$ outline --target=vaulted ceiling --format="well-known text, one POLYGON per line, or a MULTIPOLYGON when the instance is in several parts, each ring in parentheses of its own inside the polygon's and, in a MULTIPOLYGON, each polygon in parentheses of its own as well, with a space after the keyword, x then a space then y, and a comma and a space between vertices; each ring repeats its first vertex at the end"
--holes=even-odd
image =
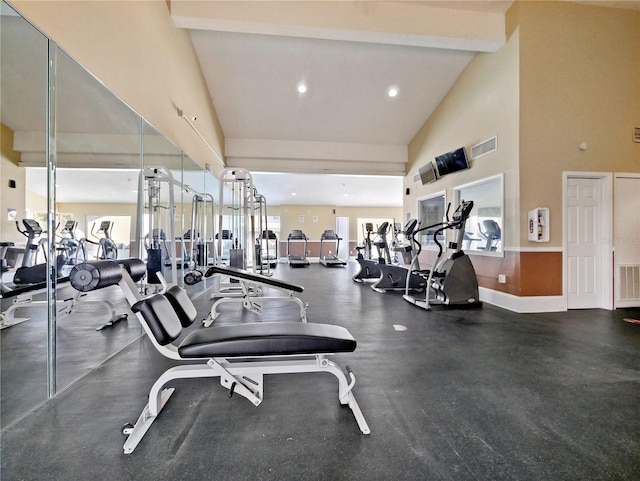
MULTIPOLYGON (((300 2, 208 2, 174 1, 170 4, 173 21, 178 27, 188 29, 225 136, 225 155, 230 166, 243 167, 258 173, 256 184, 265 186, 267 199, 292 194, 282 190, 282 185, 297 185, 300 176, 283 176, 273 192, 262 181, 261 172, 372 175, 367 183, 380 195, 388 192, 384 204, 402 205, 402 177, 406 172, 407 146, 477 52, 494 52, 506 42, 504 14, 512 1, 300 2), (389 96, 390 88, 396 88, 397 96, 389 96), (299 85, 304 85, 306 92, 298 92, 299 85)), ((325 194, 336 201, 345 187, 345 177, 335 177, 333 182, 325 182, 325 194)))
MULTIPOLYGON (((225 155, 228 165, 252 170, 255 185, 271 204, 316 204, 402 206, 402 178, 406 173, 407 145, 429 117, 476 53, 497 51, 505 42, 505 13, 513 1, 314 1, 207 1, 173 0, 167 2, 174 25, 188 31, 201 65, 202 73, 225 136, 225 155), (398 92, 393 98, 387 94, 392 87, 398 92), (303 94, 297 90, 301 83, 307 88, 303 94)), ((9 127, 16 131, 16 145, 29 142, 29 131, 34 129, 33 105, 44 102, 19 93, 26 88, 25 76, 11 77, 10 56, 3 55, 3 91, 14 93, 2 98, 2 118, 11 120, 9 127)), ((59 139, 71 147, 90 135, 91 146, 102 145, 104 134, 120 133, 93 124, 98 118, 80 121, 85 131, 59 139)), ((98 201, 96 189, 92 189, 91 172, 73 172, 68 175, 70 188, 61 184, 60 193, 74 191, 74 198, 88 197, 98 201), (87 193, 80 192, 84 186, 90 186, 87 193)), ((84 106, 112 102, 99 88, 91 92, 72 86, 68 89, 84 106)), ((26 65, 42 63, 30 55, 29 45, 15 45, 6 50, 14 52, 22 71, 26 65)), ((640 9, 640 1, 587 1, 583 3, 640 9)), ((73 149, 58 155, 59 167, 65 167, 65 155, 79 156, 73 149)), ((117 111, 118 107, 98 105, 92 111, 117 111)), ((28 165, 31 156, 43 156, 24 149, 23 160, 28 165)), ((59 184, 67 183, 65 169, 59 169, 59 184)), ((80 113, 88 109, 68 107, 64 111, 80 113)), ((125 132, 133 131, 119 120, 116 125, 125 132)), ((102 201, 113 201, 114 193, 106 192, 102 201)), ((59 119, 61 129, 68 120, 78 123, 78 119, 59 119)), ((4 31, 3 42, 10 42, 11 33, 4 31)), ((110 183, 116 186, 129 180, 115 179, 110 183)), ((72 99, 63 98, 58 101, 72 103, 72 99)))

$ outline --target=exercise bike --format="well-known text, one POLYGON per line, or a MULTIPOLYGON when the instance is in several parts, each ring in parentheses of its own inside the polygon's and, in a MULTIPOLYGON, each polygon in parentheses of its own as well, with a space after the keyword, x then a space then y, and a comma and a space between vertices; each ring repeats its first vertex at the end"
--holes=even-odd
POLYGON ((451 204, 447 207, 446 221, 418 229, 413 232, 412 241, 417 247, 414 254, 411 266, 411 273, 422 277, 426 280, 427 289, 423 300, 409 294, 410 288, 409 280, 413 276, 407 276, 404 299, 413 304, 428 311, 431 305, 439 305, 476 306, 480 305, 477 279, 475 271, 468 255, 463 252, 462 247, 466 223, 473 208, 473 201, 467 201, 463 200, 454 213, 450 221, 448 213, 451 204), (434 243, 438 246, 438 254, 430 270, 419 270, 418 257, 422 248, 417 235, 422 231, 434 229, 433 236, 434 243), (443 260, 444 248, 438 239, 438 235, 449 229, 456 231, 456 242, 450 242, 448 247, 454 250, 447 259, 443 260))

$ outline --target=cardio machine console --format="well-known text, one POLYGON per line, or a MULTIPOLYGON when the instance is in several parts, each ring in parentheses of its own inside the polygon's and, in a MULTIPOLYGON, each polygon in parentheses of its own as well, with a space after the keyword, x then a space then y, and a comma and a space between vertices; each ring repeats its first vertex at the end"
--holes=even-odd
POLYGON ((469 216, 472 210, 474 205, 473 201, 465 201, 463 200, 456 210, 453 215, 453 220, 452 218, 454 224, 463 224, 469 216))

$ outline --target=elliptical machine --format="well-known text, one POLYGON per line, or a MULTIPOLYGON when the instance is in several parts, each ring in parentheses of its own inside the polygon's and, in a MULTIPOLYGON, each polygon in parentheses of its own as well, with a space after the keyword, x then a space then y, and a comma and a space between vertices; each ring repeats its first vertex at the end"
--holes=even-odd
POLYGON ((76 237, 75 233, 78 223, 74 220, 67 220, 64 226, 58 235, 61 239, 58 243, 58 249, 65 258, 65 266, 73 266, 84 261, 84 250, 80 242, 76 237))
POLYGON ((411 268, 412 273, 426 279, 426 294, 424 299, 419 299, 409 294, 410 289, 409 282, 411 276, 407 276, 407 282, 403 298, 409 302, 428 311, 431 305, 463 305, 467 306, 480 305, 477 279, 475 271, 468 255, 463 252, 462 247, 466 223, 473 208, 473 201, 467 201, 463 200, 454 213, 450 221, 448 215, 450 204, 447 209, 446 221, 421 228, 413 232, 412 241, 417 247, 413 257, 411 268), (435 260, 430 270, 419 270, 418 261, 418 256, 421 250, 421 245, 416 234, 422 231, 437 227, 433 234, 433 239, 439 250, 435 260), (444 252, 443 246, 438 240, 438 235, 449 229, 456 230, 456 237, 455 242, 449 242, 449 248, 454 249, 453 253, 446 259, 442 260, 444 252))
POLYGON ((360 271, 352 277, 353 281, 360 283, 377 281, 382 275, 379 264, 391 263, 390 253, 386 237, 389 229, 389 222, 384 221, 378 228, 376 232, 377 238, 372 243, 376 248, 378 252, 378 260, 367 259, 358 255, 357 260, 360 265, 360 271))
MULTIPOLYGON (((46 262, 38 264, 35 263, 38 249, 42 247, 46 257, 46 252, 44 247, 46 244, 46 239, 39 236, 44 232, 37 220, 31 219, 22 219, 24 230, 20 229, 20 223, 16 221, 17 230, 27 238, 22 261, 21 267, 17 268, 13 278, 13 283, 17 285, 34 284, 46 281, 47 277, 47 266, 46 262)), ((57 271, 57 276, 60 277, 62 269, 65 259, 63 255, 59 255, 56 261, 57 271)))
POLYGON ((419 226, 417 220, 411 218, 401 230, 396 229, 396 237, 392 249, 396 256, 400 253, 404 261, 405 257, 411 258, 411 261, 406 260, 403 265, 395 264, 388 264, 384 263, 377 266, 381 273, 380 278, 370 287, 377 292, 384 293, 390 291, 406 291, 407 287, 414 292, 422 292, 426 286, 426 279, 420 276, 411 273, 412 269, 420 269, 413 266, 412 245, 413 234, 419 226), (398 241, 398 234, 402 234, 405 240, 405 244, 398 241))
POLYGON ((98 242, 87 239, 85 240, 88 242, 98 246, 96 257, 99 260, 116 260, 118 256, 118 251, 117 246, 113 240, 112 240, 110 231, 113 225, 112 221, 101 221, 100 225, 96 233, 94 233, 95 223, 92 225, 91 232, 92 236, 98 239, 98 242), (102 237, 98 237, 100 233, 102 233, 102 237))

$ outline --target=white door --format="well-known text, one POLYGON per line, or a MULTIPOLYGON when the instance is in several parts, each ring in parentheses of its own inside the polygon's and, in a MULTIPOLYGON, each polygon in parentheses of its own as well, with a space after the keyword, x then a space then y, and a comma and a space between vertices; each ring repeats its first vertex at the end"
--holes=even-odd
POLYGON ((614 192, 614 203, 616 207, 614 215, 614 227, 613 242, 615 249, 615 308, 630 307, 640 307, 640 174, 621 174, 615 177, 614 192))
POLYGON ((599 243, 601 236, 601 217, 600 180, 595 178, 569 178, 567 185, 567 305, 568 309, 596 308, 601 307, 601 281, 602 274, 599 243))
POLYGON ((345 260, 349 260, 349 217, 336 217, 336 234, 342 239, 340 242, 339 250, 337 254, 339 259, 345 260))

